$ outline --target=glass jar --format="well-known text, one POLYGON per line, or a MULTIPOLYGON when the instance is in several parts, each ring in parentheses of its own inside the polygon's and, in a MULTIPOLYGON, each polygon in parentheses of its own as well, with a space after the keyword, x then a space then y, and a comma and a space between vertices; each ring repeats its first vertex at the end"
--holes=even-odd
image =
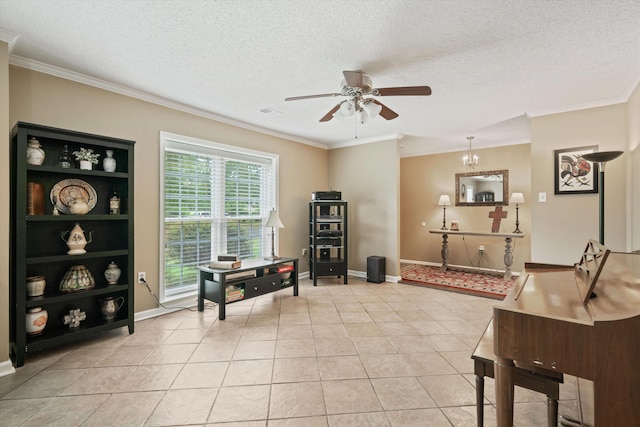
POLYGON ((59 157, 58 163, 58 167, 65 168, 71 168, 72 162, 71 163, 71 158, 68 150, 68 146, 64 144, 63 150, 59 157))
POLYGON ((110 198, 109 203, 109 213, 113 215, 119 215, 120 213, 120 199, 117 193, 117 191, 115 187, 112 194, 110 198))

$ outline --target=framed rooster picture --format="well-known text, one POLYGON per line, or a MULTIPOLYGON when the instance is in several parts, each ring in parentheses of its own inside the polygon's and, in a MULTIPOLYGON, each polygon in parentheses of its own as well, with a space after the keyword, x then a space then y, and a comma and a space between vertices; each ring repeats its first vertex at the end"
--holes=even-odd
POLYGON ((596 152, 599 146, 587 146, 574 148, 558 150, 554 150, 555 193, 556 194, 573 194, 598 193, 597 164, 586 160, 582 157, 584 154, 596 152))

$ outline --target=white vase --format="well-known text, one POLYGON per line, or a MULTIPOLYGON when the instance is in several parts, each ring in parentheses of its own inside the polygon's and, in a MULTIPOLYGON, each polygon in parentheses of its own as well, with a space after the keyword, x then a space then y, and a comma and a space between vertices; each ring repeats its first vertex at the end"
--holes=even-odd
POLYGON ((83 170, 92 170, 92 162, 87 160, 81 160, 79 161, 80 169, 83 170))
POLYGON ((106 155, 108 156, 103 159, 103 168, 105 172, 115 172, 116 168, 116 161, 113 157, 113 150, 106 150, 106 155))
POLYGON ((115 262, 111 262, 108 266, 104 273, 106 279, 108 284, 111 285, 117 284, 119 278, 120 278, 121 274, 121 270, 117 265, 115 262))
POLYGON ((30 137, 27 143, 26 156, 27 164, 32 165, 40 165, 44 162, 45 156, 45 152, 41 147, 39 142, 35 137, 30 137))
POLYGON ((41 333, 44 329, 48 320, 48 312, 40 307, 35 307, 28 310, 26 316, 26 330, 27 334, 32 335, 37 335, 41 333))

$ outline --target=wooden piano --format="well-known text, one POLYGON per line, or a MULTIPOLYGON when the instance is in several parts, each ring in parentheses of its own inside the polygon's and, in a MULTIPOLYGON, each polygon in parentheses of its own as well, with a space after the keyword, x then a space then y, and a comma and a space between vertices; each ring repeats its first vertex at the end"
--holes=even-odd
POLYGON ((591 381, 593 386, 593 402, 581 402, 582 407, 591 406, 591 413, 586 413, 587 422, 582 424, 602 427, 625 426, 640 426, 640 254, 612 252, 592 239, 587 245, 581 260, 574 267, 540 264, 527 264, 515 285, 503 302, 494 308, 494 340, 497 419, 499 427, 512 427, 513 420, 514 362, 571 375, 591 381))

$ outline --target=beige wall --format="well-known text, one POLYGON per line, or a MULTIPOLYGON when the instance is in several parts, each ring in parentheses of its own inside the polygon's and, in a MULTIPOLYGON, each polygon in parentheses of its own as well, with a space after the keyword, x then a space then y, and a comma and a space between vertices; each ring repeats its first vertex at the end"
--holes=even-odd
POLYGON ((366 272, 366 257, 371 256, 382 256, 386 258, 386 275, 391 276, 399 276, 399 168, 397 140, 386 141, 330 150, 329 155, 329 184, 331 189, 342 191, 343 198, 348 202, 349 230, 348 266, 350 270, 366 272))
MULTIPOLYGON (((447 194, 455 201, 455 173, 469 172, 462 167, 462 152, 454 152, 424 156, 407 157, 400 160, 400 201, 401 211, 400 256, 402 260, 441 263, 442 236, 428 233, 430 229, 438 229, 442 228, 443 210, 437 203, 440 195, 447 194)), ((520 228, 526 236, 520 239, 515 242, 513 271, 521 271, 525 262, 530 260, 531 209, 530 180, 531 169, 530 156, 530 144, 521 144, 511 146, 487 149, 474 150, 481 160, 477 171, 503 169, 509 169, 509 195, 513 192, 522 192, 525 198, 525 204, 521 205, 519 211, 520 228)), ((478 250, 479 245, 484 245, 486 249, 479 267, 493 269, 504 269, 504 240, 496 237, 483 237, 467 236, 463 239, 459 236, 450 236, 448 240, 449 244, 449 263, 453 265, 470 266, 478 266, 479 262, 478 250)), ((488 216, 493 207, 452 206, 446 208, 447 228, 453 220, 460 220, 460 230, 491 232, 492 220, 488 216)), ((515 228, 515 206, 505 206, 508 216, 501 223, 501 232, 512 232, 515 228)))
MULTIPOLYGON (((627 150, 627 108, 625 103, 609 106, 532 118, 532 166, 531 189, 536 199, 539 192, 547 192, 547 203, 533 203, 532 260, 536 262, 552 262, 571 265, 578 260, 589 238, 598 240, 599 221, 598 194, 568 195, 554 195, 554 171, 553 150, 593 145, 598 145, 600 151, 627 150)), ((605 245, 614 250, 625 251, 627 247, 627 202, 627 188, 626 163, 630 155, 626 154, 607 164, 605 175, 606 188, 605 195, 605 245)))
POLYGON ((632 94, 627 104, 629 128, 627 149, 629 152, 629 158, 627 172, 630 183, 627 193, 628 203, 627 209, 629 213, 627 224, 630 237, 627 248, 629 251, 636 250, 640 250, 640 82, 632 94))
POLYGON ((0 212, 0 259, 0 366, 0 377, 6 369, 12 369, 8 362, 9 348, 9 320, 8 306, 9 296, 8 292, 9 272, 9 220, 8 207, 10 202, 9 187, 10 168, 9 164, 9 137, 10 133, 9 108, 9 76, 8 53, 8 44, 0 40, 0 132, 1 137, 0 148, 0 205, 4 207, 0 212))
MULTIPOLYGON (((307 205, 312 191, 327 187, 327 151, 287 140, 254 132, 74 82, 14 66, 9 69, 11 94, 9 124, 21 121, 134 140, 135 144, 135 271, 145 271, 152 290, 158 291, 159 269, 159 232, 160 226, 159 201, 159 131, 165 131, 197 138, 278 154, 280 158, 280 176, 279 199, 280 216, 286 227, 280 231, 279 255, 299 257, 302 249, 307 246, 307 205)), ((136 288, 135 309, 138 312, 158 307, 153 298, 143 286, 136 288)), ((3 184, 0 188, 3 198, 7 198, 8 178, 8 149, 6 145, 0 160, 7 163, 7 168, 1 168, 3 184)), ((7 210, 0 212, 3 230, 8 230, 7 210)), ((0 323, 3 333, 7 331, 6 309, 0 311, 4 320, 0 323)), ((8 246, 7 233, 2 233, 4 244, 0 245, 0 251, 5 251, 8 246)), ((307 271, 307 262, 300 262, 302 271, 307 271)), ((6 278, 3 282, 3 292, 6 292, 6 278)), ((2 339, 0 345, 6 345, 7 339, 2 339)), ((4 276, 8 268, 1 268, 4 276)), ((1 262, 6 263, 5 255, 1 262)))

